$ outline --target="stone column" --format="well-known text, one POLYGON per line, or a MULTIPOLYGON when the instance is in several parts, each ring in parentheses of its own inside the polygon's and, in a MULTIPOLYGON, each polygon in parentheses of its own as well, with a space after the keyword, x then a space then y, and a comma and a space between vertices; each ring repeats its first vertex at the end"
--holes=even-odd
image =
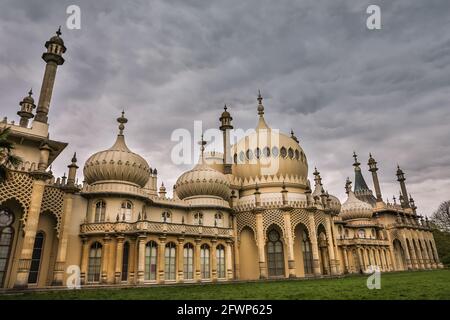
POLYGON ((183 283, 184 281, 184 238, 180 237, 179 239, 178 237, 177 252, 177 256, 176 254, 177 260, 177 282, 179 283, 183 283))
POLYGON ((102 268, 101 275, 101 283, 112 283, 111 279, 109 279, 109 274, 108 274, 110 263, 111 239, 108 235, 104 237, 104 242, 102 256, 101 270, 102 268))
POLYGON ((129 246, 130 250, 129 257, 129 268, 128 266, 129 275, 128 282, 131 284, 136 283, 136 279, 135 275, 136 269, 136 256, 137 258, 136 251, 136 239, 130 237, 129 242, 129 246))
POLYGON ((287 246, 288 260, 288 274, 289 278, 295 278, 296 276, 295 264, 294 249, 294 242, 293 238, 291 224, 290 213, 287 209, 284 212, 284 221, 286 233, 285 239, 286 239, 287 246))
POLYGON ((63 211, 61 222, 59 240, 58 244, 56 261, 53 274, 52 286, 59 286, 63 285, 63 280, 65 273, 66 258, 67 252, 68 237, 70 222, 70 218, 72 213, 73 199, 73 193, 69 192, 64 194, 63 211))
POLYGON ((342 254, 343 254, 344 266, 344 273, 348 273, 350 272, 349 267, 348 256, 348 252, 346 247, 343 247, 342 254))
POLYGON ((442 268, 443 266, 440 262, 438 254, 435 243, 434 238, 431 238, 432 249, 434 253, 435 259, 436 265, 437 263, 438 268, 442 268))
POLYGON ((115 283, 121 283, 122 275, 122 270, 123 254, 124 238, 122 235, 118 235, 117 237, 116 250, 115 269, 115 283))
POLYGON ((235 236, 234 237, 234 244, 233 248, 234 252, 234 278, 236 279, 240 279, 240 269, 239 265, 240 261, 239 240, 239 236, 237 226, 237 216, 234 216, 233 223, 233 228, 235 236))
POLYGON ((195 278, 196 282, 201 282, 201 266, 200 259, 201 252, 200 254, 201 248, 201 240, 202 239, 198 238, 196 239, 195 240, 195 253, 194 257, 195 271, 195 278))
POLYGON ((407 246, 411 259, 413 268, 415 269, 419 269, 419 266, 417 258, 415 252, 414 245, 411 240, 410 242, 409 240, 409 247, 407 241, 407 246))
POLYGON ((158 268, 158 283, 163 284, 165 281, 165 253, 166 237, 162 235, 159 239, 158 252, 158 258, 157 262, 158 268))
POLYGON ((84 237, 82 237, 82 248, 80 268, 81 269, 80 276, 81 284, 84 285, 87 283, 87 271, 88 267, 89 251, 89 245, 88 238, 84 237))
POLYGON ((260 279, 266 279, 267 277, 266 255, 265 254, 265 239, 262 214, 261 212, 257 212, 256 215, 257 241, 258 250, 259 262, 260 275, 260 279))
POLYGON ((231 240, 227 240, 226 243, 225 251, 226 267, 226 277, 228 280, 232 280, 233 279, 232 260, 232 244, 231 240))
POLYGON ((436 269, 437 267, 437 265, 435 261, 433 256, 433 252, 429 243, 429 241, 425 240, 425 242, 426 250, 428 251, 428 255, 430 259, 430 265, 432 269, 436 269))
POLYGON ((422 236, 422 239, 419 239, 420 250, 423 252, 423 255, 425 267, 427 269, 431 269, 431 261, 429 256, 428 253, 425 243, 425 241, 422 236))
POLYGON ((145 273, 145 260, 146 240, 146 235, 139 235, 138 238, 138 258, 137 279, 137 284, 143 284, 145 279, 144 277, 145 273))
POLYGON ((317 237, 315 225, 314 216, 312 212, 310 212, 309 215, 309 226, 311 247, 312 251, 313 261, 313 273, 316 277, 321 275, 319 257, 319 253, 317 237))
POLYGON ((31 263, 32 255, 39 219, 43 195, 45 187, 45 179, 50 177, 45 175, 35 175, 32 189, 30 205, 24 229, 24 237, 21 252, 19 258, 18 270, 16 280, 14 286, 16 288, 26 288, 28 285, 28 279, 31 263))
POLYGON ((356 251, 357 253, 358 262, 360 269, 361 270, 357 270, 359 274, 359 272, 362 270, 363 272, 365 268, 364 263, 363 257, 361 252, 362 248, 361 247, 357 247, 356 251))
POLYGON ((406 267, 408 270, 412 270, 413 269, 413 265, 411 259, 411 258, 407 241, 405 236, 403 233, 403 242, 402 247, 403 245, 403 251, 405 256, 406 262, 406 267))
POLYGON ((216 282, 218 277, 217 274, 217 251, 216 249, 217 245, 217 241, 216 239, 212 239, 211 242, 211 251, 210 255, 211 261, 211 278, 213 282, 216 282))
POLYGON ((331 224, 330 222, 331 218, 329 217, 325 222, 328 241, 328 246, 331 274, 331 275, 335 275, 338 274, 337 268, 337 264, 335 256, 333 234, 331 230, 331 224))
POLYGON ((419 269, 423 269, 425 268, 424 259, 422 255, 420 244, 418 242, 417 238, 415 239, 413 239, 414 248, 417 256, 419 269))
POLYGON ((381 249, 380 250, 380 255, 381 263, 383 267, 383 271, 389 271, 389 269, 386 259, 386 253, 384 248, 383 248, 381 249))

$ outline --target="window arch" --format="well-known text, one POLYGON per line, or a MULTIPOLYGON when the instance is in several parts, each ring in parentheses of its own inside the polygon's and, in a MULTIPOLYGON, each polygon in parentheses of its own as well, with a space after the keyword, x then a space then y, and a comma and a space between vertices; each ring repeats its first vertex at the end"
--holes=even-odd
POLYGON ((202 279, 209 279, 210 277, 210 250, 208 245, 204 243, 201 247, 200 253, 201 271, 201 275, 202 279))
POLYGON ((287 151, 285 147, 284 146, 280 149, 280 153, 281 157, 285 158, 287 155, 287 151))
POLYGON ((237 164, 238 160, 238 157, 236 152, 233 157, 234 164, 237 164))
POLYGON ((165 279, 168 280, 175 280, 176 278, 176 246, 173 242, 169 242, 171 243, 166 244, 165 251, 165 279))
POLYGON ((241 164, 245 162, 245 155, 243 151, 242 150, 239 154, 239 160, 241 164))
POLYGON ((261 155, 261 151, 259 147, 258 146, 255 150, 255 155, 256 159, 260 159, 261 155))
POLYGON ((170 212, 166 211, 161 214, 161 216, 162 222, 171 223, 172 221, 172 217, 170 212))
POLYGON ((99 242, 95 242, 91 245, 89 253, 88 272, 88 282, 99 282, 100 280, 101 266, 102 250, 102 246, 99 242))
POLYGON ((284 262, 283 245, 281 241, 280 234, 276 229, 273 229, 268 232, 267 254, 268 268, 269 276, 280 276, 284 275, 284 262))
POLYGON ((265 147, 263 150, 263 156, 268 157, 270 157, 270 149, 269 147, 265 147))
POLYGON ((14 230, 12 227, 14 220, 14 216, 12 212, 6 209, 0 209, 0 288, 3 287, 4 281, 6 274, 13 241, 14 237, 14 230))
POLYGON ((253 151, 250 149, 249 148, 246 152, 246 157, 248 160, 252 160, 253 158, 253 151))
POLYGON ((106 203, 102 200, 100 200, 96 202, 95 207, 95 213, 94 222, 101 222, 105 221, 106 203))
POLYGON ((308 234, 305 230, 303 230, 302 235, 302 249, 304 264, 304 273, 307 274, 312 274, 313 272, 313 268, 312 264, 313 260, 312 255, 312 249, 310 240, 308 234))
POLYGON ((294 157, 294 152, 292 148, 289 148, 288 151, 288 157, 291 159, 295 158, 294 157))
POLYGON ((298 150, 296 148, 295 153, 295 159, 298 160, 300 159, 300 154, 298 150))
POLYGON ((274 158, 278 157, 279 153, 279 151, 278 147, 274 146, 273 148, 272 146, 272 155, 274 158))
POLYGON ((156 280, 157 268, 157 246, 156 242, 153 241, 149 241, 146 245, 145 256, 145 266, 144 279, 147 280, 156 280))
POLYGON ((216 249, 216 253, 217 273, 217 277, 220 278, 224 278, 226 277, 226 273, 225 254, 225 248, 223 245, 219 244, 216 249))
POLYGON ((128 201, 123 201, 121 205, 121 217, 123 220, 128 222, 131 221, 132 217, 132 209, 133 207, 132 202, 127 200, 128 201))
POLYGON ((189 280, 193 279, 194 273, 194 248, 192 244, 191 243, 187 243, 184 247, 184 261, 183 259, 184 265, 184 279, 189 280))
POLYGON ((44 242, 44 232, 40 231, 36 233, 36 234, 33 248, 29 274, 28 279, 28 283, 30 284, 34 284, 38 282, 38 279, 41 262, 42 255, 44 242))
POLYGON ((203 213, 199 212, 196 212, 194 215, 194 224, 199 225, 203 225, 203 213))
POLYGON ((358 232, 358 238, 366 238, 366 234, 364 229, 359 229, 358 232))
POLYGON ((221 212, 217 212, 215 215, 215 226, 218 227, 223 227, 223 214, 221 212))
POLYGON ((122 266, 122 271, 121 280, 123 281, 127 281, 128 279, 128 269, 129 259, 129 255, 130 249, 129 251, 130 246, 128 241, 126 242, 125 242, 123 247, 122 266))

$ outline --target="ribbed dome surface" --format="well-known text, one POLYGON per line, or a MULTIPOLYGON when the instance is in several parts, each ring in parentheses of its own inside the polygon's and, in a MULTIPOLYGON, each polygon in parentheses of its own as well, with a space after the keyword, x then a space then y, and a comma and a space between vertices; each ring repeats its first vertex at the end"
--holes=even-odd
POLYGON ((353 191, 349 191, 348 195, 348 199, 342 204, 340 216, 341 216, 343 220, 370 218, 372 217, 372 211, 373 209, 371 205, 356 198, 356 197, 353 191))

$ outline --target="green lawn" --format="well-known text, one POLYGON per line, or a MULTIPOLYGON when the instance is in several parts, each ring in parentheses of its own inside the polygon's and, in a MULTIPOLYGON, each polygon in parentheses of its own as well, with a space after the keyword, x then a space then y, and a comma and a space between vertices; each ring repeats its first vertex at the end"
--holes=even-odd
POLYGON ((0 299, 113 299, 157 299, 161 300, 176 299, 215 299, 219 300, 240 299, 391 299, 443 299, 450 300, 450 270, 436 270, 432 271, 425 271, 390 273, 381 275, 381 289, 369 290, 366 285, 367 276, 352 276, 336 279, 290 280, 243 283, 219 284, 185 285, 137 288, 69 290, 45 292, 33 292, 18 294, 9 294, 0 295, 0 299))

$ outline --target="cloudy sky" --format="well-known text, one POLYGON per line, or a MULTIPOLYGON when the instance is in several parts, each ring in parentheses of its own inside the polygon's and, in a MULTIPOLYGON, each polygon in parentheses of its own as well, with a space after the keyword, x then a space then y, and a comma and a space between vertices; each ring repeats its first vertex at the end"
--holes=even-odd
POLYGON ((129 148, 145 157, 168 187, 190 166, 176 166, 169 159, 174 144, 169 137, 177 127, 193 131, 194 120, 202 120, 204 129, 218 126, 218 120, 224 103, 230 105, 235 127, 248 129, 257 125, 256 95, 259 88, 263 93, 267 123, 286 132, 293 128, 309 160, 311 179, 314 165, 321 171, 326 189, 344 201, 344 183, 347 176, 353 177, 353 149, 359 154, 368 184, 372 183, 366 164, 370 151, 378 161, 383 197, 398 196, 399 185, 394 179, 397 162, 406 172, 408 190, 414 197, 421 213, 430 215, 441 201, 450 199, 450 2, 446 0, 337 0, 329 1, 307 0, 284 1, 254 0, 190 1, 186 0, 118 1, 41 1, 2 0, 0 4, 0 115, 17 120, 18 103, 31 86, 39 93, 44 67, 41 57, 44 44, 60 24, 67 48, 65 64, 59 68, 49 116, 51 138, 70 143, 54 165, 54 173, 62 174, 75 150, 81 165, 93 153, 111 146, 117 132, 116 118, 124 107, 129 121, 125 130, 129 148), (381 6, 382 29, 374 31, 366 29, 366 8, 370 3, 381 6), (67 30, 66 7, 76 3, 81 9, 81 30, 67 30))

